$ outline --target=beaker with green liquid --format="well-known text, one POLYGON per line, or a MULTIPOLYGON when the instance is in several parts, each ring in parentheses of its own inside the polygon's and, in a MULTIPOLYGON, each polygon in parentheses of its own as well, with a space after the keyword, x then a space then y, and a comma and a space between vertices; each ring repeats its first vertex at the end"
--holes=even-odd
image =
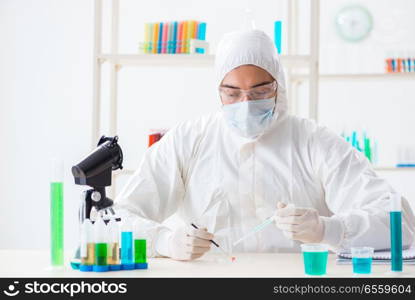
POLYGON ((63 191, 63 179, 64 175, 63 168, 63 164, 62 160, 56 159, 52 159, 52 176, 50 184, 50 240, 51 266, 63 266, 64 262, 64 253, 63 249, 64 245, 64 214, 63 191))
POLYGON ((317 244, 312 243, 308 244, 302 244, 301 246, 303 254, 305 273, 308 275, 325 275, 326 271, 328 256, 328 246, 324 244, 317 244))

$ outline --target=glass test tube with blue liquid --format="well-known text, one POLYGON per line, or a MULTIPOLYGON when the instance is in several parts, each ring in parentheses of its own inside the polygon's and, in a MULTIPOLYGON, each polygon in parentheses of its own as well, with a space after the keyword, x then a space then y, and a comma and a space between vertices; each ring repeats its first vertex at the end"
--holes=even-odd
POLYGON ((134 255, 133 240, 133 225, 131 224, 131 220, 127 218, 126 218, 122 220, 121 231, 121 260, 122 268, 125 270, 130 270, 135 269, 134 255))
POLYGON ((401 196, 396 193, 391 193, 390 196, 391 205, 390 214, 390 229, 391 251, 391 270, 394 272, 400 272, 403 270, 402 245, 402 223, 401 200, 401 196))

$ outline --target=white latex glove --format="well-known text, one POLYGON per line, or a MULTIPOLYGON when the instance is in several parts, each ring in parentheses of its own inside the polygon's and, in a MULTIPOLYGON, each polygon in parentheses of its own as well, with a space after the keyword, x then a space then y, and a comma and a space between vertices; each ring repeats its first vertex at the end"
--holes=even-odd
POLYGON ((279 202, 277 205, 276 220, 276 226, 283 231, 284 234, 287 238, 300 241, 306 243, 317 243, 321 242, 324 236, 324 225, 318 213, 318 211, 312 208, 302 208, 296 207, 279 202))
POLYGON ((212 244, 210 240, 214 238, 213 234, 208 232, 206 228, 202 228, 196 229, 190 226, 186 227, 182 227, 174 231, 172 235, 169 240, 168 246, 169 250, 169 255, 172 259, 186 261, 195 259, 199 258, 209 251, 212 244))

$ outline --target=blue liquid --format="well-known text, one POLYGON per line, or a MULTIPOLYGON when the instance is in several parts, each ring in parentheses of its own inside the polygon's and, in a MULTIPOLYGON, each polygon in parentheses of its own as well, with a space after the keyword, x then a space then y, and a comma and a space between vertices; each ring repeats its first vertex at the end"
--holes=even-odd
POLYGON ((371 272, 372 258, 370 257, 368 258, 352 258, 353 268, 353 272, 357 274, 370 274, 371 272))
POLYGON ((303 252, 303 253, 305 272, 308 275, 322 275, 326 274, 326 270, 328 255, 328 251, 324 251, 326 252, 303 252))
POLYGON ((274 24, 274 40, 277 50, 278 54, 281 54, 281 41, 282 25, 282 21, 275 21, 274 24))
POLYGON ((121 235, 121 264, 134 264, 133 245, 133 236, 132 232, 122 232, 121 235))
POLYGON ((391 211, 390 214, 390 222, 391 244, 391 267, 392 271, 402 271, 403 268, 402 263, 402 217, 400 211, 391 211))

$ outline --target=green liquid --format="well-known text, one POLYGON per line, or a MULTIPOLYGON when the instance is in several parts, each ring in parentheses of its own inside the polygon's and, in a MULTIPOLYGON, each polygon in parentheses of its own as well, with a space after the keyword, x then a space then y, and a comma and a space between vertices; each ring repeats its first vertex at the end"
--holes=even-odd
POLYGON ((50 222, 51 238, 51 264, 54 266, 62 266, 64 262, 63 245, 63 215, 64 211, 63 202, 63 182, 51 182, 50 187, 50 216, 51 224, 50 222))
POLYGON ((106 266, 107 264, 108 250, 107 243, 96 243, 95 246, 95 259, 94 263, 95 265, 106 266))
POLYGON ((328 255, 328 251, 324 252, 303 252, 305 271, 306 275, 322 275, 326 274, 326 270, 328 255))
POLYGON ((146 263, 146 240, 142 239, 137 239, 135 240, 134 241, 134 248, 135 256, 134 254, 135 263, 146 263))

